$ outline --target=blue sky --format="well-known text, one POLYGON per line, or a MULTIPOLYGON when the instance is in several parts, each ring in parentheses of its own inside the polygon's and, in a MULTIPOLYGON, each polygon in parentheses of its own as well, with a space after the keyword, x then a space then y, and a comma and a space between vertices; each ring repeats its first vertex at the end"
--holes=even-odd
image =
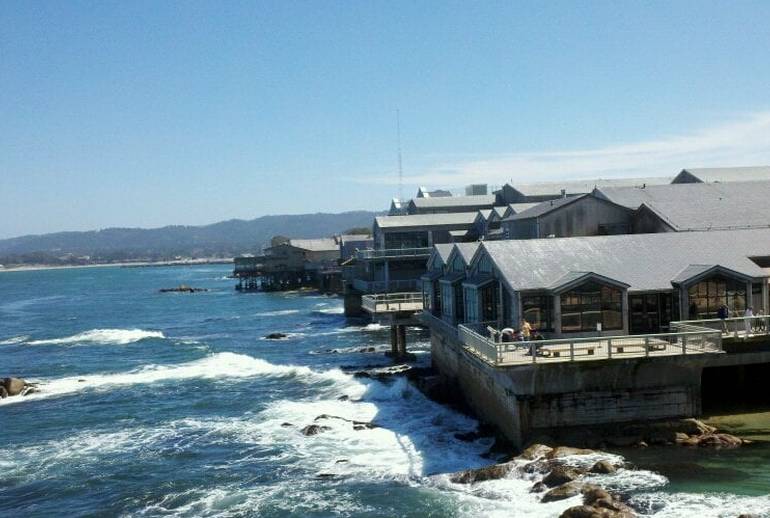
POLYGON ((400 108, 406 195, 418 186, 459 188, 468 183, 647 175, 672 175, 685 166, 770 165, 770 2, 318 2, 3 2, 0 10, 0 237, 73 229, 203 223, 270 214, 385 208, 397 191, 395 111, 400 108))

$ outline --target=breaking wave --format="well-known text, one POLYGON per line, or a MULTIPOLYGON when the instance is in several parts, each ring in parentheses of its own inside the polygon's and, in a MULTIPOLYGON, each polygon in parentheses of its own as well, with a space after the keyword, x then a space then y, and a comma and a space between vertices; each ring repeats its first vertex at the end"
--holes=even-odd
POLYGON ((27 342, 30 345, 52 345, 82 343, 94 343, 123 345, 150 338, 157 338, 161 339, 165 338, 164 334, 159 331, 150 331, 139 329, 94 329, 66 337, 50 339, 35 340, 27 342))
POLYGON ((268 311, 264 312, 256 313, 255 316, 263 317, 278 316, 289 315, 299 313, 300 310, 296 309, 289 309, 285 310, 268 311))
POLYGON ((88 390, 106 390, 120 386, 197 378, 208 379, 246 378, 259 376, 280 377, 294 377, 306 382, 343 381, 349 379, 348 375, 337 369, 319 372, 314 371, 308 367, 288 365, 275 365, 263 360, 246 355, 227 352, 220 352, 195 361, 174 365, 152 365, 136 370, 120 373, 96 374, 58 378, 49 380, 28 380, 39 383, 38 391, 23 397, 13 397, 0 400, 0 406, 4 405, 31 401, 75 393, 88 390))
POLYGON ((11 337, 6 339, 0 340, 0 345, 14 345, 26 342, 29 338, 30 337, 26 335, 22 335, 22 336, 11 337))

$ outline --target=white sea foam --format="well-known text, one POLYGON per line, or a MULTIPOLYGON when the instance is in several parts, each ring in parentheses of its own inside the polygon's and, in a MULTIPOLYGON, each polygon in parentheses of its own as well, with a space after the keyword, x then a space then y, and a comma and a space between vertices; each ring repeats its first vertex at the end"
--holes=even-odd
POLYGON ((299 313, 300 310, 296 309, 289 309, 285 310, 268 311, 264 312, 256 313, 255 316, 264 317, 278 316, 289 315, 299 313))
POLYGON ((14 345, 22 343, 28 340, 30 336, 24 335, 20 336, 12 337, 6 339, 0 340, 0 345, 14 345))
POLYGON ((630 503, 641 510, 644 515, 653 515, 657 518, 687 518, 695 516, 699 518, 731 518, 743 514, 766 518, 770 517, 770 495, 758 496, 743 496, 723 493, 717 494, 677 493, 652 492, 639 494, 632 497, 630 503))
POLYGON ((317 309, 313 310, 313 312, 318 313, 324 315, 340 315, 344 314, 344 307, 340 306, 337 307, 317 309))
POLYGON ((47 380, 29 380, 40 383, 38 392, 22 397, 13 397, 0 400, 0 405, 15 404, 90 390, 108 390, 120 385, 149 384, 158 382, 196 378, 209 379, 254 377, 259 376, 282 377, 294 377, 303 382, 344 381, 350 377, 339 370, 316 372, 305 366, 275 365, 263 360, 245 355, 227 352, 220 352, 195 361, 174 365, 150 365, 138 370, 119 373, 96 374, 59 378, 47 380))
POLYGON ((83 343, 95 343, 123 345, 150 338, 165 338, 164 334, 159 331, 151 331, 139 329, 94 329, 66 337, 50 339, 35 340, 27 342, 30 345, 53 345, 83 343))

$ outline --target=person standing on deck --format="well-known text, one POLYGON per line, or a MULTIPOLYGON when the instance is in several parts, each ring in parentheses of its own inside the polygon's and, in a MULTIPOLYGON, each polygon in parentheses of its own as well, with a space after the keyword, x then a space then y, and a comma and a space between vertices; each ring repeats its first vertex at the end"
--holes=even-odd
POLYGON ((752 307, 747 307, 744 314, 745 320, 744 320, 746 336, 747 338, 751 334, 752 330, 752 325, 754 313, 752 307))
POLYGON ((719 308, 717 313, 718 317, 721 321, 722 328, 722 332, 726 335, 728 332, 726 320, 730 314, 726 305, 722 304, 719 308))
POLYGON ((531 325, 529 324, 527 320, 523 319, 521 323, 521 332, 523 336, 525 341, 529 341, 531 337, 531 333, 532 329, 531 325))

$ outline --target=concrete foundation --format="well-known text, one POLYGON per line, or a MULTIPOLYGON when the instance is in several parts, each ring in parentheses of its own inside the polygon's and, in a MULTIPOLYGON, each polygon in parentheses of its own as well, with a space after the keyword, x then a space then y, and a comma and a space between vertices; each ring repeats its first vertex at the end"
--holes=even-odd
MULTIPOLYGON (((717 367, 741 362, 725 354, 616 359, 574 363, 570 362, 494 368, 465 350, 454 337, 443 335, 433 328, 431 341, 433 366, 438 371, 446 390, 453 391, 470 406, 482 420, 494 425, 517 447, 521 448, 530 440, 540 435, 548 435, 555 430, 570 427, 656 420, 698 416, 701 412, 701 378, 704 367, 717 367)), ((750 358, 753 363, 770 362, 770 352, 750 358)))

